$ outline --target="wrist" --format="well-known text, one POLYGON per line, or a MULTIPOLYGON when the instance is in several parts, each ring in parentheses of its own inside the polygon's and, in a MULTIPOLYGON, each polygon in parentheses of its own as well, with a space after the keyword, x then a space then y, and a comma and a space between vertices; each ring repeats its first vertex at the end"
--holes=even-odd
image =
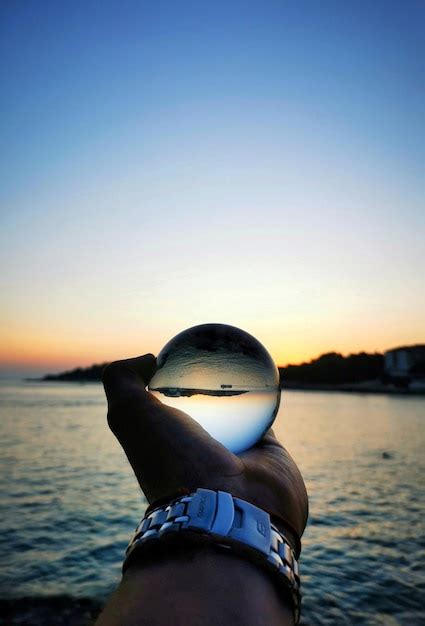
POLYGON ((127 554, 123 567, 124 572, 134 563, 153 557, 162 558, 171 551, 177 552, 186 550, 192 546, 209 545, 214 549, 234 553, 239 559, 249 561, 255 566, 266 570, 267 574, 272 574, 281 587, 283 593, 291 598, 295 621, 299 619, 300 600, 298 563, 293 549, 287 539, 271 521, 269 513, 258 507, 227 492, 217 491, 200 488, 190 494, 178 498, 166 506, 162 506, 150 511, 139 524, 127 550, 127 554))
POLYGON ((197 624, 201 623, 205 626, 220 624, 228 624, 246 626, 263 624, 268 626, 281 625, 290 625, 294 623, 293 611, 290 597, 276 581, 273 575, 239 556, 229 552, 219 552, 209 545, 170 543, 167 550, 162 550, 158 553, 152 553, 142 560, 131 563, 125 573, 121 585, 128 592, 137 589, 143 597, 143 614, 147 624, 163 624, 160 616, 168 613, 174 624, 197 624))

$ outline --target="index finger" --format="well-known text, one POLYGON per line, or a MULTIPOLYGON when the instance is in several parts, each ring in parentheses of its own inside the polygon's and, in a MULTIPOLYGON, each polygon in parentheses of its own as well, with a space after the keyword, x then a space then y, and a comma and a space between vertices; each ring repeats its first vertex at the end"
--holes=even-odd
POLYGON ((156 371, 156 359, 154 355, 150 353, 142 356, 116 361, 111 363, 104 368, 102 375, 102 379, 107 399, 109 404, 117 397, 122 398, 132 387, 136 388, 138 393, 143 392, 146 386, 156 371))

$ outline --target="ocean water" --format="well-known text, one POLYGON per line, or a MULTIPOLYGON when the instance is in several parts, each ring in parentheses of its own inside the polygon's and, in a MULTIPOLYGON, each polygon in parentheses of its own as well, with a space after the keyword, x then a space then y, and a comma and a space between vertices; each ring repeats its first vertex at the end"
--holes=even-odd
MULTIPOLYGON (((425 398, 315 392, 286 391, 274 426, 277 435, 290 451, 302 470, 310 497, 310 520, 304 537, 301 565, 303 589, 303 625, 425 625, 424 593, 425 583, 425 452, 425 398)), ((0 384, 1 509, 0 514, 0 587, 2 602, 1 624, 70 624, 86 624, 118 582, 123 555, 129 538, 146 505, 124 455, 106 425, 106 404, 100 384, 31 383, 4 381, 0 384)))

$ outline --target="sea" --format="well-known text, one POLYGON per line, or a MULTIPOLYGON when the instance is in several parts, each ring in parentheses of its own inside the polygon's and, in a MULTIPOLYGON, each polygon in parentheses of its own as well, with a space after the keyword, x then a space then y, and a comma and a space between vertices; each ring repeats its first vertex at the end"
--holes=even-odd
MULTIPOLYGON (((306 482, 310 501, 310 517, 302 543, 301 569, 303 594, 302 625, 425 625, 425 452, 425 397, 290 390, 283 393, 281 406, 275 425, 276 434, 298 463, 306 482)), ((1 511, 0 516, 0 624, 79 626, 90 624, 119 581, 125 546, 147 506, 125 457, 107 426, 105 398, 101 384, 45 383, 4 380, 0 382, 1 511)))

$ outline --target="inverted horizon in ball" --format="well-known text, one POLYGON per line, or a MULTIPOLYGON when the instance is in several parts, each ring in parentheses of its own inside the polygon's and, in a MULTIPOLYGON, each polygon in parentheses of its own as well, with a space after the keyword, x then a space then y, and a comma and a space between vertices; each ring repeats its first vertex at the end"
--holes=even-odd
POLYGON ((266 348, 254 337, 241 329, 229 325, 212 323, 192 327, 178 334, 166 344, 159 354, 157 360, 158 369, 149 384, 149 390, 164 403, 179 409, 190 415, 212 436, 234 453, 239 453, 253 446, 271 426, 279 408, 280 398, 279 372, 266 348))

